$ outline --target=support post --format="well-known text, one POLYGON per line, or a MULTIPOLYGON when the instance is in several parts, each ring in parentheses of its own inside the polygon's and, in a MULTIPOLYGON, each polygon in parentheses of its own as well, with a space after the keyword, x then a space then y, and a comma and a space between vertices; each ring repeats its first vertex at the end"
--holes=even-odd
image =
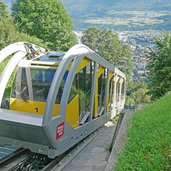
POLYGON ((111 144, 110 145, 110 149, 109 147, 110 152, 111 152, 116 140, 117 136, 119 132, 119 130, 121 126, 121 124, 125 114, 124 112, 121 112, 120 115, 118 122, 114 131, 114 132, 111 144))

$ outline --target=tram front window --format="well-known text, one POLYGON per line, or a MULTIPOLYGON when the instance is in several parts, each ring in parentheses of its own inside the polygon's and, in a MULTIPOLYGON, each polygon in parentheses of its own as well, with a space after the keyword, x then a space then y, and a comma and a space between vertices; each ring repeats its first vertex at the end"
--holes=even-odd
POLYGON ((33 92, 33 100, 38 101, 40 101, 45 102, 47 99, 47 97, 50 87, 52 81, 56 70, 49 69, 31 68, 31 77, 33 92))
MULTIPOLYGON (((38 68, 30 68, 30 72, 31 78, 28 78, 28 75, 30 74, 26 74, 26 70, 27 69, 23 68, 20 70, 22 71, 17 73, 13 88, 13 92, 12 94, 13 98, 17 98, 25 100, 30 100, 31 94, 29 97, 29 93, 32 93, 33 101, 35 101, 46 102, 50 87, 54 76, 56 71, 56 69, 38 68), (31 90, 31 92, 29 92, 29 87, 31 90), (20 76, 21 74, 21 78, 20 76)), ((56 103, 59 104, 61 99, 62 94, 64 85, 68 72, 68 70, 64 75, 63 79, 60 86, 56 100, 56 103)))

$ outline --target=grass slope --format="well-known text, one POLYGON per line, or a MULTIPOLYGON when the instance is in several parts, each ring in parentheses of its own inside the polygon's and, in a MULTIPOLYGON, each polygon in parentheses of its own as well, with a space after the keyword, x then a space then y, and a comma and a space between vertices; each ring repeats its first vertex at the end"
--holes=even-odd
POLYGON ((116 171, 121 171, 125 170, 127 171, 131 170, 136 171, 160 171, 164 170, 167 171, 171 171, 171 92, 164 97, 154 103, 147 106, 141 110, 135 112, 131 121, 131 125, 128 131, 128 135, 125 148, 119 156, 117 164, 115 168, 116 171))

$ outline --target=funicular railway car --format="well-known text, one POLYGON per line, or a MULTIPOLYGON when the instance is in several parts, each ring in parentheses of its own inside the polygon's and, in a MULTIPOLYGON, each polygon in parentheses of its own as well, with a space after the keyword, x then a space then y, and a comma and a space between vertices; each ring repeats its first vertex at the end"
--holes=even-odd
POLYGON ((125 96, 125 89, 126 79, 123 73, 93 51, 84 45, 80 44, 73 47, 66 53, 60 52, 48 52, 44 49, 29 43, 19 42, 10 45, 0 51, 0 63, 9 56, 13 55, 6 66, 0 78, 0 144, 15 144, 18 146, 29 149, 33 152, 48 155, 48 157, 53 158, 60 155, 90 134, 105 123, 109 119, 119 113, 124 108, 125 96), (5 90, 11 75, 15 76, 9 97, 6 99, 5 95, 5 90))

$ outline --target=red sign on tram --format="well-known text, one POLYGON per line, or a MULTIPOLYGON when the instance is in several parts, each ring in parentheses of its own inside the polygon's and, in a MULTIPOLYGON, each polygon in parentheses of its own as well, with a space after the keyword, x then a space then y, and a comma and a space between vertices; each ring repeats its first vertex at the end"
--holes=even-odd
POLYGON ((56 129, 56 140, 57 140, 62 136, 64 135, 64 122, 63 122, 57 126, 56 129))

